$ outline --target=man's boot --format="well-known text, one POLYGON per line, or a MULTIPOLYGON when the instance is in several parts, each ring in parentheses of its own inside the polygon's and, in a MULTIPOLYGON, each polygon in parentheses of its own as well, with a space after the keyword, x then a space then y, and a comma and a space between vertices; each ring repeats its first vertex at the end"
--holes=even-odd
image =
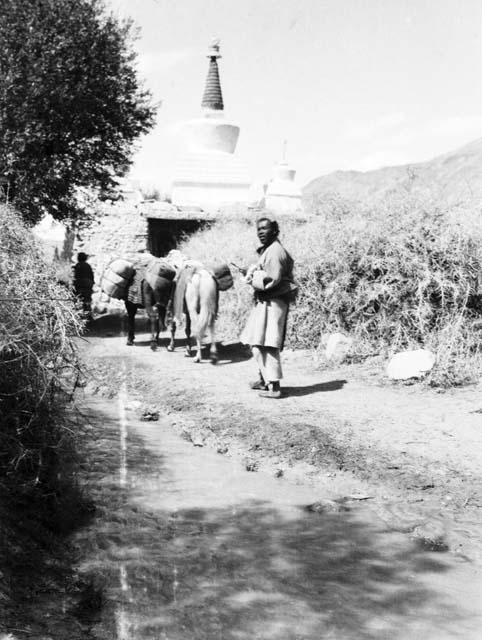
POLYGON ((269 389, 261 373, 260 371, 258 380, 249 383, 250 388, 254 390, 265 390, 269 389))
POLYGON ((269 381, 267 389, 268 390, 260 391, 259 395, 262 397, 274 399, 278 399, 282 397, 282 395, 279 381, 275 381, 270 383, 269 381))

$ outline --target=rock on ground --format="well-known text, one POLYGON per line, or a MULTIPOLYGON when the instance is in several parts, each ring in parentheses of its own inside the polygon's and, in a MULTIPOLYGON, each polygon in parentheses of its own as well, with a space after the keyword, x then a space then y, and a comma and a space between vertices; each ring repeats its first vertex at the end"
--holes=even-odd
POLYGON ((406 380, 412 378, 418 378, 430 371, 433 367, 436 360, 434 354, 428 350, 422 349, 417 350, 409 350, 397 353, 392 357, 387 366, 386 371, 388 377, 394 380, 406 380))

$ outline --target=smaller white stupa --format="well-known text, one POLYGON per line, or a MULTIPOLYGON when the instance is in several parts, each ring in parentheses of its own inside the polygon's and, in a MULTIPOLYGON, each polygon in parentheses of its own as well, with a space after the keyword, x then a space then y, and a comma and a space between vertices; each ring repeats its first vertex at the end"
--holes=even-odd
POLYGON ((221 58, 219 40, 213 40, 208 52, 209 66, 202 102, 202 117, 186 122, 180 129, 186 150, 177 165, 172 185, 172 203, 179 206, 199 206, 208 210, 229 203, 246 203, 249 198, 250 178, 246 166, 235 154, 240 128, 224 118, 224 106, 217 60, 221 58))
POLYGON ((286 141, 283 142, 283 153, 282 160, 276 164, 273 170, 273 176, 267 186, 265 197, 265 205, 267 209, 282 213, 303 213, 302 200, 302 194, 301 189, 295 180, 296 170, 290 166, 286 160, 286 141))

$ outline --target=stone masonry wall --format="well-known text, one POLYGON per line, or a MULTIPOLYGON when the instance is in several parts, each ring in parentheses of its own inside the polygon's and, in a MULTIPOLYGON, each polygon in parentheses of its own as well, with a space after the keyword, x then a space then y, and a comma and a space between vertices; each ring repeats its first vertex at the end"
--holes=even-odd
POLYGON ((141 250, 145 250, 147 246, 148 222, 140 209, 134 203, 124 202, 110 205, 103 205, 99 211, 97 218, 88 229, 82 230, 78 233, 74 245, 74 260, 78 251, 83 251, 89 255, 88 261, 94 270, 97 283, 106 265, 115 258, 141 250))

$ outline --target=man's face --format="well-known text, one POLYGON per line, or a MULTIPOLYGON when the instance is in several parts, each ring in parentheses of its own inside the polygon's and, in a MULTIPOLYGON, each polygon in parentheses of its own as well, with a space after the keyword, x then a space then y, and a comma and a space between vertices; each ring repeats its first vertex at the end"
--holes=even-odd
POLYGON ((257 226, 257 235, 259 240, 264 247, 271 242, 274 238, 273 230, 269 221, 261 221, 257 226))

